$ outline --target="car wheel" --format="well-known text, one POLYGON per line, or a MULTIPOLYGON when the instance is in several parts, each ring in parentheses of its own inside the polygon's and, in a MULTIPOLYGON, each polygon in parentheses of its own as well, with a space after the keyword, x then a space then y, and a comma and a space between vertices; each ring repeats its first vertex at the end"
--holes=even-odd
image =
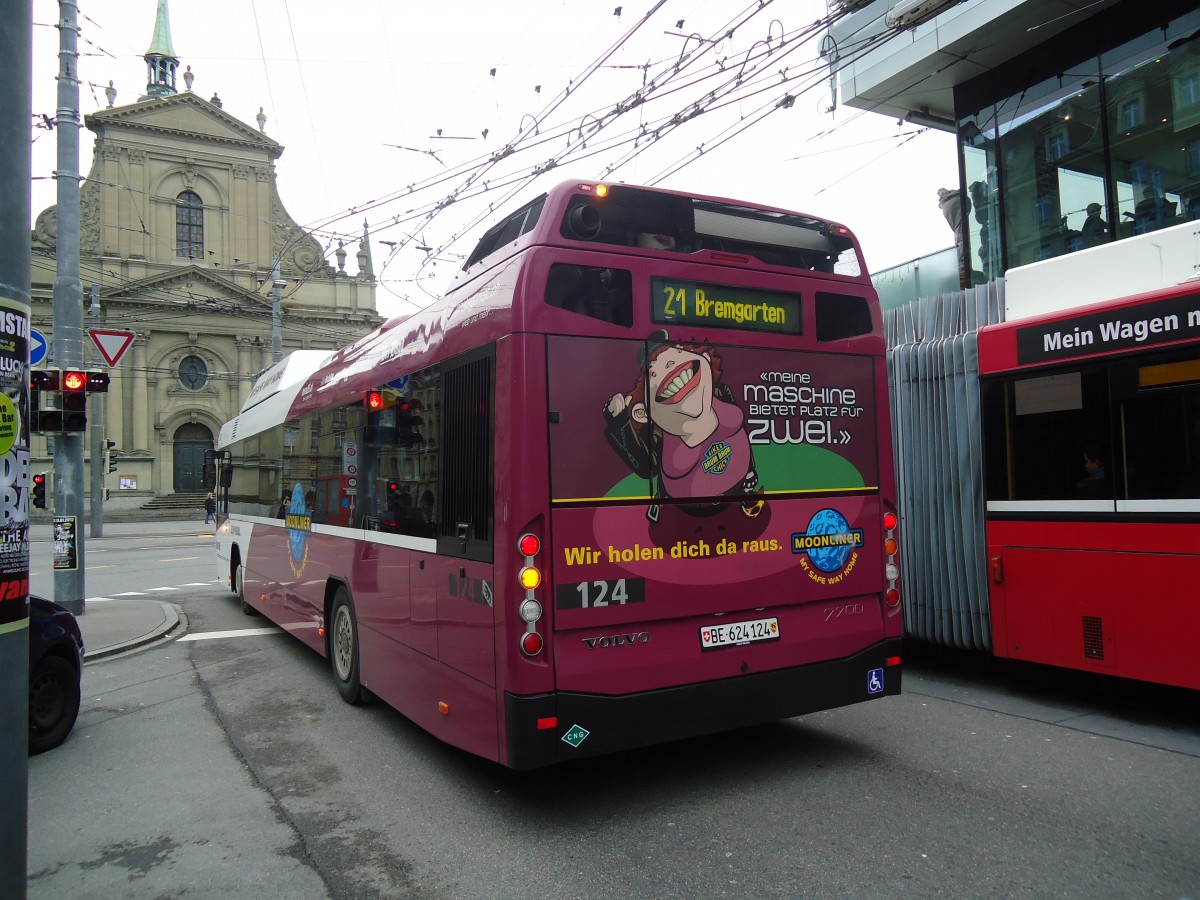
POLYGON ((42 659, 30 675, 29 714, 29 753, 34 754, 44 752, 58 746, 66 739, 76 720, 80 704, 80 676, 74 667, 61 657, 51 655, 42 659))
POLYGON ((332 626, 329 632, 329 654, 335 682, 339 693, 346 702, 357 706, 365 701, 364 691, 360 684, 359 649, 356 620, 348 591, 344 587, 338 589, 333 602, 331 617, 332 626))

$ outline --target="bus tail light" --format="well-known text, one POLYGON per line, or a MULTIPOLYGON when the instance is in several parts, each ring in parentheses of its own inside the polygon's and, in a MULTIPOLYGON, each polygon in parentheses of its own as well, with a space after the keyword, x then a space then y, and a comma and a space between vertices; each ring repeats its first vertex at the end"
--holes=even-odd
POLYGON ((527 656, 535 656, 541 652, 544 643, 541 635, 536 630, 536 625, 543 615, 543 606, 534 593, 541 584, 541 573, 535 562, 541 547, 540 538, 532 533, 525 533, 518 539, 518 550, 523 560, 523 565, 518 574, 518 580, 525 593, 518 610, 519 616, 526 624, 526 630, 520 640, 521 651, 527 656))
POLYGON ((888 606, 897 607, 900 602, 900 593, 898 587, 900 572, 898 561, 898 554, 899 546, 897 534, 898 518, 894 511, 889 510, 884 513, 882 524, 885 532, 884 547, 886 556, 885 563, 885 576, 886 582, 885 599, 888 606))
POLYGON ((543 644, 543 640, 540 634, 535 631, 528 631, 522 637, 520 642, 522 651, 528 656, 535 656, 542 650, 543 644))

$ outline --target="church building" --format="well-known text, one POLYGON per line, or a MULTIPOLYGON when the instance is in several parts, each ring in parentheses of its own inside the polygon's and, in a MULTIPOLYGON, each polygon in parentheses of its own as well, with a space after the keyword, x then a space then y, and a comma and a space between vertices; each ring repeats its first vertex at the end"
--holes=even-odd
MULTIPOLYGON (((84 125, 96 135, 91 167, 80 189, 80 260, 85 330, 134 333, 133 339, 111 370, 92 340, 84 339, 89 369, 110 371, 112 385, 103 400, 104 439, 113 442, 111 471, 105 475, 109 510, 137 508, 160 497, 203 493, 202 463, 223 423, 237 414, 259 375, 280 356, 299 349, 333 351, 379 326, 369 236, 364 222, 361 242, 327 246, 291 219, 276 189, 276 163, 285 148, 266 134, 266 117, 260 108, 254 128, 225 111, 217 94, 207 101, 193 92, 191 66, 180 74, 170 32, 167 0, 159 0, 153 37, 146 58, 148 77, 145 95, 126 105, 115 105, 116 89, 109 82, 108 107, 84 117, 84 125)), ((38 215, 32 235, 32 326, 52 343, 56 240, 56 206, 38 215)), ((52 437, 32 435, 33 470, 52 467, 52 437)))

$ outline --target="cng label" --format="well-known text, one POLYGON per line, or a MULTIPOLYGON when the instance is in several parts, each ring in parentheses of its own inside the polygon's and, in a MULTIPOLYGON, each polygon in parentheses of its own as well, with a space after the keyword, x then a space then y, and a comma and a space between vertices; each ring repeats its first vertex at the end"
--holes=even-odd
POLYGON ((589 736, 590 732, 577 724, 571 727, 562 737, 562 740, 574 748, 578 748, 587 737, 589 736))

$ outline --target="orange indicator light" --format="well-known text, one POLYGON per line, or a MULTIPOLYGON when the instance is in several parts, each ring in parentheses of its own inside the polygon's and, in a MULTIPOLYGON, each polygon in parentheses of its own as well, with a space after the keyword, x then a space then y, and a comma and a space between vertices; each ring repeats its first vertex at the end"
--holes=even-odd
POLYGON ((519 580, 522 587, 528 590, 536 589, 541 584, 541 575, 539 570, 535 567, 531 566, 526 566, 520 571, 519 580))

